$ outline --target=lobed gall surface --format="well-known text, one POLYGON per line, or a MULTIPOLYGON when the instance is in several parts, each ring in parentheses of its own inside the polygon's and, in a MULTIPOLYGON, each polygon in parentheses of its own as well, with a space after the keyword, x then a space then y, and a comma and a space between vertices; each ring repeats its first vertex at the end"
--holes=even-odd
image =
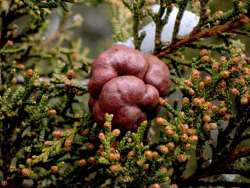
POLYGON ((105 113, 113 114, 112 126, 113 126, 122 130, 136 130, 139 124, 150 117, 152 117, 157 110, 160 97, 164 97, 168 93, 170 86, 170 79, 169 70, 166 64, 153 55, 148 54, 144 54, 134 49, 121 45, 116 45, 102 53, 96 58, 92 65, 91 72, 91 76, 88 87, 90 95, 89 104, 90 110, 92 111, 94 118, 98 124, 103 124, 105 120, 105 113))

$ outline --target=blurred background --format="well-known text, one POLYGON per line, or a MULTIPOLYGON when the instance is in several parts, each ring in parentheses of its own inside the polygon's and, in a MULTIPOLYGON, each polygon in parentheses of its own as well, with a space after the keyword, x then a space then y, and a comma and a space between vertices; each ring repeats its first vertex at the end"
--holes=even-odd
MULTIPOLYGON (((101 4, 88 6, 84 5, 74 5, 72 8, 72 15, 71 20, 76 15, 80 14, 83 18, 83 22, 81 26, 74 30, 74 34, 73 36, 75 39, 80 37, 83 42, 83 46, 84 46, 90 49, 90 57, 94 57, 102 51, 112 45, 112 33, 111 16, 111 12, 110 8, 107 4, 99 3, 101 4)), ((232 5, 232 1, 226 0, 213 0, 211 3, 211 12, 214 12, 220 10, 224 11, 229 9, 232 5)), ((249 54, 250 50, 250 40, 246 38, 243 38, 246 42, 247 51, 249 54)), ((119 1, 121 0, 116 0, 119 1)))

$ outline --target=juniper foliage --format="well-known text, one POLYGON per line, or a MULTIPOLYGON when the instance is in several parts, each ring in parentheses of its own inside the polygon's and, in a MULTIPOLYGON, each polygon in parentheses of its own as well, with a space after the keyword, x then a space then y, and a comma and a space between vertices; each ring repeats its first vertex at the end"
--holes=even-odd
POLYGON ((249 143, 250 107, 250 58, 246 51, 243 37, 250 37, 250 0, 232 0, 230 9, 223 11, 210 11, 210 5, 217 0, 132 0, 94 0, 85 1, 69 0, 46 0, 42 1, 30 0, 1 0, 0 5, 0 144, 0 178, 1 186, 10 187, 152 187, 166 187, 231 186, 246 187, 250 186, 250 147, 249 143), (165 99, 160 99, 161 111, 154 120, 142 123, 136 132, 122 132, 117 129, 112 129, 112 114, 106 114, 106 122, 103 127, 97 126, 88 110, 87 104, 88 94, 87 85, 92 61, 89 57, 87 48, 81 43, 80 39, 72 40, 72 30, 80 25, 82 19, 78 14, 68 23, 69 15, 73 3, 84 3, 90 6, 102 3, 107 5, 112 14, 113 34, 114 42, 121 41, 133 36, 134 46, 139 50, 143 39, 147 33, 141 33, 140 28, 146 23, 154 21, 156 25, 154 54, 168 64, 171 74, 172 84, 171 91, 165 99), (178 37, 179 26, 185 10, 192 11, 200 17, 199 23, 189 36, 178 37), (173 33, 172 42, 168 45, 161 43, 161 32, 168 19, 169 14, 174 7, 179 7, 173 33), (52 36, 45 35, 51 26, 51 13, 56 10, 60 16, 59 26, 52 36), (158 13, 152 12, 151 6, 155 3, 160 5, 158 13), (234 178, 226 178, 229 173, 234 178))

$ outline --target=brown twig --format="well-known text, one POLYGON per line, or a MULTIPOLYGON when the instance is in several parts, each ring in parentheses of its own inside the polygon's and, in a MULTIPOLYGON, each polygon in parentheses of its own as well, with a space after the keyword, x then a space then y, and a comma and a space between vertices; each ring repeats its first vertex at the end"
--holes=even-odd
POLYGON ((226 32, 248 23, 250 23, 250 19, 245 15, 240 15, 238 19, 236 19, 229 21, 222 25, 218 25, 211 28, 200 30, 195 30, 190 34, 182 39, 179 40, 173 43, 164 50, 155 54, 156 56, 161 57, 165 56, 171 53, 181 47, 187 44, 191 43, 200 39, 200 38, 204 38, 214 36, 224 32, 226 32))

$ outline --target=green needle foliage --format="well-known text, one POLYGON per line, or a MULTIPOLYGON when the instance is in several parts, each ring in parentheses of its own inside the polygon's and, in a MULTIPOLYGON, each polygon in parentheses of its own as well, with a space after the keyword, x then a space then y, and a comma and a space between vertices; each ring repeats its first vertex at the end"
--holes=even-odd
POLYGON ((207 187, 211 186, 236 187, 250 187, 250 86, 250 58, 246 52, 244 39, 250 36, 250 0, 231 0, 231 8, 225 11, 209 9, 218 0, 183 0, 94 0, 85 1, 81 0, 0 0, 0 177, 1 187, 147 187, 155 188, 164 187, 207 187), (139 49, 146 33, 140 33, 140 29, 147 23, 154 21, 156 26, 154 54, 168 65, 171 73, 172 86, 168 96, 160 99, 161 110, 155 119, 141 123, 136 132, 123 132, 118 129, 112 129, 112 114, 105 114, 106 121, 103 127, 96 125, 88 109, 88 94, 87 85, 92 61, 89 57, 87 48, 82 44, 80 39, 73 40, 73 29, 80 26, 82 19, 78 14, 70 18, 72 4, 81 3, 91 6, 106 3, 112 15, 110 19, 113 25, 113 41, 127 40, 128 36, 133 37, 135 48, 139 49), (200 17, 199 24, 190 35, 183 37, 177 36, 185 9, 194 12, 200 17), (161 43, 161 33, 174 6, 179 8, 173 34, 173 42, 168 45, 161 43), (60 22, 56 31, 49 35, 54 26, 50 21, 55 11, 60 22), (151 6, 156 3, 160 4, 159 13, 152 13, 151 6), (229 173, 233 178, 225 178, 229 173))

